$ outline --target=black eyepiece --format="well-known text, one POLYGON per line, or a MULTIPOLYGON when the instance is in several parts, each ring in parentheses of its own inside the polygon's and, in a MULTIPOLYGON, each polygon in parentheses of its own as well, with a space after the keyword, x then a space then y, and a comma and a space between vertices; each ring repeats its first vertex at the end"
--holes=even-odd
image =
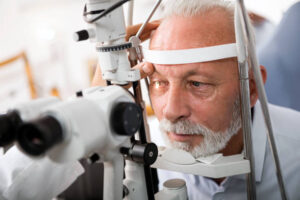
POLYGON ((16 132, 22 121, 17 111, 14 111, 10 112, 6 113, 8 114, 0 115, 0 146, 3 147, 10 144, 15 141, 16 137, 16 132))
POLYGON ((25 123, 18 128, 18 133, 17 138, 19 145, 23 150, 25 152, 30 155, 35 156, 39 156, 43 154, 52 147, 59 143, 63 140, 63 130, 59 122, 54 117, 50 116, 45 116, 38 119, 25 123))

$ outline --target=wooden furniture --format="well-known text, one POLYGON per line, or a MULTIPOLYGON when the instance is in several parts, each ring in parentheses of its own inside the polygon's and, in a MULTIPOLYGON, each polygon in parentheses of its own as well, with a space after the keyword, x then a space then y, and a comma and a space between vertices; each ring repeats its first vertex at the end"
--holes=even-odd
POLYGON ((34 82, 31 70, 31 67, 28 60, 27 56, 25 52, 22 52, 17 55, 6 60, 0 62, 0 68, 5 67, 10 64, 15 62, 19 60, 23 60, 24 61, 24 65, 27 78, 28 82, 28 85, 30 90, 30 94, 32 99, 37 98, 37 93, 34 82))

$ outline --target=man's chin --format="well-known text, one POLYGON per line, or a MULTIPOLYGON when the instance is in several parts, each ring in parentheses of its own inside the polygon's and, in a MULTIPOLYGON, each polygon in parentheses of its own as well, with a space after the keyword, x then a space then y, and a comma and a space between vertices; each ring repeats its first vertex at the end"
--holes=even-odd
MULTIPOLYGON (((213 148, 209 148, 208 146, 203 144, 202 141, 195 146, 192 145, 190 141, 185 141, 171 140, 170 136, 169 138, 168 136, 168 142, 167 142, 169 147, 177 149, 180 149, 188 152, 195 158, 212 155, 213 154, 217 153, 217 150, 213 148)), ((195 137, 195 135, 191 135, 191 137, 195 137)))
POLYGON ((183 142, 172 141, 169 145, 171 148, 180 149, 186 151, 190 153, 192 153, 193 148, 189 143, 183 142))
POLYGON ((200 156, 207 156, 208 154, 206 150, 206 145, 203 144, 204 140, 204 137, 201 135, 189 135, 185 134, 185 136, 183 136, 180 134, 176 134, 175 137, 177 138, 171 137, 176 133, 162 131, 164 140, 166 144, 166 146, 173 148, 180 149, 186 151, 190 153, 196 158, 200 156), (197 137, 199 141, 195 142, 197 139, 197 137), (178 140, 178 137, 180 137, 180 140, 178 140), (196 146, 194 145, 197 144, 196 146))
POLYGON ((204 147, 200 145, 196 147, 192 147, 192 146, 186 143, 182 142, 172 142, 171 145, 172 148, 179 149, 183 150, 190 153, 195 159, 200 157, 204 157, 212 155, 218 152, 215 151, 213 152, 209 151, 209 152, 204 148, 206 147, 202 148, 204 147))

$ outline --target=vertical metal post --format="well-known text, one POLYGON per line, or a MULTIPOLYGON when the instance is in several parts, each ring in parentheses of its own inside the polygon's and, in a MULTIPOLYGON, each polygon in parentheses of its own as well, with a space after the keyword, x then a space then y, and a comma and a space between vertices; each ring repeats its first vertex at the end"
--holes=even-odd
POLYGON ((267 134, 270 147, 275 164, 278 183, 280 189, 281 197, 284 200, 288 199, 287 198, 287 197, 282 176, 281 171, 280 162, 279 160, 275 142, 270 116, 268 108, 266 93, 265 94, 264 86, 261 75, 260 70, 256 56, 254 41, 254 39, 251 33, 250 26, 250 24, 244 4, 243 0, 237 0, 237 5, 239 6, 242 22, 244 26, 244 37, 246 40, 248 56, 249 56, 249 64, 253 71, 256 85, 258 93, 259 99, 260 100, 263 113, 265 122, 266 125, 268 130, 267 134))
MULTIPOLYGON (((133 82, 133 86, 135 99, 136 103, 138 103, 141 107, 143 111, 143 120, 142 125, 139 131, 139 137, 140 141, 142 144, 146 144, 148 139, 150 136, 149 130, 147 122, 146 115, 145 105, 142 99, 142 94, 141 90, 140 83, 138 80, 137 82, 133 82)), ((159 181, 153 180, 153 178, 157 178, 157 174, 156 176, 157 171, 150 168, 152 167, 145 165, 144 164, 144 169, 145 177, 146 181, 147 193, 148 200, 154 200, 154 194, 157 189, 157 185, 155 185, 153 184, 159 181)))
POLYGON ((250 164, 250 173, 246 175, 247 181, 247 196, 249 200, 255 200, 256 198, 256 194, 255 173, 255 163, 253 153, 252 137, 251 122, 250 98, 248 71, 247 63, 245 62, 243 63, 239 63, 240 81, 241 104, 242 114, 243 139, 244 140, 245 152, 245 159, 249 160, 250 164))
POLYGON ((240 17, 240 11, 236 3, 235 14, 235 26, 236 40, 238 55, 238 62, 240 82, 241 107, 242 115, 243 138, 245 150, 245 156, 244 154, 245 159, 249 160, 250 164, 250 173, 246 175, 247 183, 247 200, 255 200, 256 198, 255 170, 255 165, 253 153, 252 137, 251 122, 251 111, 250 100, 249 77, 249 71, 247 63, 247 58, 245 44, 245 39, 243 38, 241 22, 240 17))

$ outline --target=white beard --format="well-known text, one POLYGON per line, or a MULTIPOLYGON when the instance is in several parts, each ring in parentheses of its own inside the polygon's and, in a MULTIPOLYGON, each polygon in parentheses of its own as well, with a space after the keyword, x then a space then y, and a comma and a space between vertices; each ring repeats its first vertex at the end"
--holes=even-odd
POLYGON ((162 119, 159 125, 161 130, 163 134, 163 137, 166 143, 169 147, 181 149, 189 152, 196 158, 203 156, 207 156, 216 153, 225 148, 226 145, 233 135, 237 134, 241 127, 241 123, 239 98, 237 98, 234 104, 233 108, 233 112, 232 119, 229 126, 225 131, 221 132, 215 132, 200 124, 193 123, 187 120, 181 120, 173 123, 166 119, 162 119), (172 141, 168 136, 167 132, 170 132, 184 134, 203 135, 203 141, 199 144, 193 148, 190 144, 184 142, 172 141))

